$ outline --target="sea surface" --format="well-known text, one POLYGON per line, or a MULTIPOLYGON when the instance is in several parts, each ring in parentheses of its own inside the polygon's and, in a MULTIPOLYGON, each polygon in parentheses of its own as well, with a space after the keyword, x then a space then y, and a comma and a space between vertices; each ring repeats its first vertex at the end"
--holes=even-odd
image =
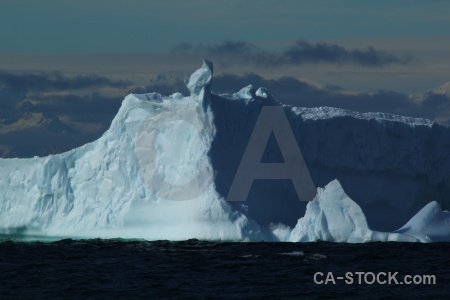
POLYGON ((73 240, 69 239, 52 242, 29 242, 1 239, 0 244, 0 299, 140 299, 338 299, 378 299, 382 298, 397 299, 450 299, 450 243, 421 244, 417 243, 382 243, 348 244, 319 242, 315 243, 253 243, 207 242, 195 240, 179 242, 163 241, 111 240, 73 240), (401 284, 405 275, 435 275, 436 284, 401 284), (350 271, 354 279, 351 284, 335 277, 345 276, 350 271), (388 280, 388 272, 399 272, 395 277, 398 282, 382 283, 388 280), (378 275, 381 282, 369 283, 378 275), (314 274, 321 272, 315 279, 323 284, 314 283, 314 274), (328 272, 335 278, 333 282, 328 272), (361 276, 357 272, 366 272, 361 276))

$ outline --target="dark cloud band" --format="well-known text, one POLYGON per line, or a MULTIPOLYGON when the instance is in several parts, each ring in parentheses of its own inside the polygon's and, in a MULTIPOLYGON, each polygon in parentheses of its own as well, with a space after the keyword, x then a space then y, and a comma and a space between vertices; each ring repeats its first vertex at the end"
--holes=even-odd
POLYGON ((51 91, 60 90, 80 89, 87 88, 97 88, 105 86, 112 86, 122 88, 127 87, 131 83, 124 80, 112 80, 108 78, 96 75, 80 75, 72 77, 65 76, 58 72, 49 74, 48 73, 42 74, 17 74, 1 71, 0 72, 0 84, 14 90, 27 90, 40 91, 53 90, 51 91))
POLYGON ((346 64, 353 64, 365 67, 380 67, 393 64, 404 65, 410 64, 413 60, 412 56, 408 55, 399 56, 371 47, 364 49, 348 49, 336 44, 320 43, 312 43, 302 40, 295 41, 295 44, 280 52, 270 52, 254 45, 243 41, 233 41, 227 40, 220 43, 208 45, 199 44, 181 43, 174 47, 172 53, 183 54, 198 54, 210 56, 226 56, 227 59, 225 63, 252 63, 261 67, 273 67, 289 65, 316 64, 325 63, 341 65, 346 64))

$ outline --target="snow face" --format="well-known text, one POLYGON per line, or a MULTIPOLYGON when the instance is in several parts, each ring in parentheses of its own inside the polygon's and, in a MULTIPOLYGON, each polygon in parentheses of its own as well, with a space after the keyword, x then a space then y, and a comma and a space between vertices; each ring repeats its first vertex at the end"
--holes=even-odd
POLYGON ((328 184, 325 188, 318 188, 318 194, 316 198, 307 204, 306 213, 304 217, 300 219, 293 230, 289 239, 293 241, 299 242, 318 241, 316 240, 342 242, 363 241, 370 240, 370 232, 364 213, 360 207, 346 195, 338 181, 334 180, 328 184))
MULTIPOLYGON (((310 241, 323 240, 341 242, 391 241, 417 241, 426 242, 450 240, 450 215, 435 202, 429 203, 407 223, 395 232, 374 231, 368 216, 381 218, 392 210, 391 214, 409 211, 412 201, 416 205, 427 204, 429 197, 410 200, 407 192, 424 177, 441 185, 447 175, 445 154, 436 151, 449 141, 448 132, 426 121, 378 114, 360 114, 329 108, 305 109, 283 106, 316 183, 326 188, 319 188, 317 197, 312 202, 301 202, 292 195, 292 185, 278 181, 255 183, 249 197, 253 199, 243 203, 229 203, 224 200, 223 191, 242 155, 262 105, 280 105, 266 89, 249 86, 228 98, 211 94, 212 64, 206 60, 202 67, 193 74, 187 83, 190 95, 186 97, 179 93, 168 96, 153 93, 127 96, 109 130, 96 141, 65 153, 41 158, 0 160, 0 235, 14 236, 64 238, 112 237, 181 240, 188 239, 254 241, 310 241), (376 202, 378 193, 382 193, 389 200, 376 202), (367 211, 367 203, 384 210, 367 211), (374 184, 367 171, 378 174, 374 184), (400 192, 396 192, 388 184, 391 180, 400 192), (371 181, 374 188, 368 190, 365 181, 371 181), (428 165, 435 159, 441 163, 428 165), (386 150, 392 157, 382 155, 386 150), (347 181, 347 188, 341 181, 347 181)), ((276 141, 268 143, 266 159, 276 158, 276 141)))

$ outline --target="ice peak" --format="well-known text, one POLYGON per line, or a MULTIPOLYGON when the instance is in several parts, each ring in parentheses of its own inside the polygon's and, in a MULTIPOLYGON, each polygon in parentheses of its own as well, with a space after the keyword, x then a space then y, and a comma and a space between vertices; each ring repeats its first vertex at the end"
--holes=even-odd
POLYGON ((201 68, 197 70, 191 75, 189 80, 186 85, 191 94, 191 96, 196 97, 201 96, 201 91, 205 88, 209 89, 213 73, 213 65, 211 61, 205 59, 201 68))
POLYGON ((432 91, 434 94, 450 96, 450 82, 449 82, 444 83, 444 84, 437 88, 432 90, 432 91))
POLYGON ((233 94, 234 97, 242 99, 251 100, 255 98, 256 98, 255 89, 251 84, 243 88, 238 92, 233 94))
POLYGON ((431 97, 436 95, 441 96, 445 96, 449 98, 450 98, 450 82, 447 82, 442 85, 436 88, 425 92, 409 95, 409 99, 414 103, 418 105, 421 105, 429 100, 431 97))

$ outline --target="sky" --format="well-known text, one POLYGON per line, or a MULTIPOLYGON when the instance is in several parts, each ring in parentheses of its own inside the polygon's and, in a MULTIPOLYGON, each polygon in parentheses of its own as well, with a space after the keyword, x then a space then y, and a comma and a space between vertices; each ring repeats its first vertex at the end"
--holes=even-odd
MULTIPOLYGON (((428 1, 406 0, 395 1, 325 0, 305 1, 287 0, 283 1, 261 0, 228 1, 180 0, 129 0, 93 0, 67 1, 45 0, 1 0, 0 5, 0 54, 34 54, 69 55, 117 54, 122 56, 121 62, 127 64, 134 54, 167 55, 180 43, 203 44, 217 44, 227 40, 243 41, 270 51, 283 51, 297 41, 326 42, 350 48, 362 48, 371 46, 381 50, 414 55, 416 68, 397 68, 390 66, 389 70, 363 68, 363 73, 375 76, 352 85, 350 75, 343 80, 331 79, 327 72, 341 71, 335 67, 318 69, 305 68, 296 72, 286 71, 285 75, 300 77, 305 75, 300 73, 312 73, 311 79, 328 84, 344 85, 347 89, 372 91, 385 88, 408 92, 414 92, 423 87, 433 88, 449 80, 443 77, 442 70, 433 69, 436 65, 449 64, 450 36, 448 29, 450 25, 450 2, 435 0, 428 1), (390 80, 398 80, 398 85, 382 81, 388 71, 395 76, 409 72, 425 74, 425 84, 408 84, 407 75, 390 80), (440 61, 436 63, 437 56, 444 56, 440 61)), ((362 73, 354 68, 343 69, 342 73, 362 73)), ((163 71, 165 67, 151 63, 152 70, 163 71)), ((96 67, 87 62, 86 71, 92 72, 89 66, 96 67)), ((284 70, 274 70, 278 77, 284 70)), ((267 69, 259 72, 268 75, 267 69)), ((247 72, 259 71, 247 68, 247 72)), ((100 71, 105 66, 97 65, 100 71)), ((8 56, 9 63, 15 61, 8 56)), ((177 68, 185 72, 187 68, 177 68)))
POLYGON ((279 1, 265 0, 231 0, 227 1, 181 0, 128 0, 91 0, 69 1, 47 0, 1 0, 0 5, 0 53, 69 53, 73 54, 102 53, 164 53, 171 50, 174 45, 182 41, 194 43, 215 43, 225 39, 240 40, 275 48, 282 46, 298 39, 313 40, 323 40, 422 37, 448 37, 450 2, 434 0, 428 1, 407 0, 393 1, 383 0, 377 1, 345 0, 341 1, 325 0, 304 1, 290 0, 279 1))
POLYGON ((154 90, 166 93, 183 90, 183 80, 201 65, 201 59, 206 58, 213 60, 215 76, 211 90, 224 93, 234 92, 249 84, 269 87, 276 98, 286 104, 312 106, 327 105, 362 111, 380 111, 427 118, 445 122, 450 121, 450 105, 439 97, 423 105, 413 105, 408 99, 408 95, 434 89, 450 81, 450 2, 435 0, 426 1, 408 0, 389 1, 333 0, 300 1, 296 0, 230 0, 226 1, 182 0, 83 0, 73 1, 39 0, 0 0, 0 111, 0 156, 2 146, 18 140, 15 136, 6 138, 4 134, 34 126, 32 121, 23 121, 24 107, 34 114, 42 114, 47 118, 55 118, 70 130, 91 134, 83 140, 92 138, 106 129, 125 95, 130 92, 150 92, 154 90), (97 113, 85 113, 91 110, 97 113))
POLYGON ((228 41, 243 41, 269 51, 284 51, 299 40, 330 43, 351 49, 372 47, 395 54, 410 55, 415 59, 408 65, 387 65, 383 68, 363 68, 349 64, 340 65, 323 63, 289 67, 267 69, 252 65, 245 68, 215 68, 221 73, 257 73, 271 78, 284 75, 313 80, 319 83, 337 85, 349 90, 373 92, 382 89, 411 93, 434 88, 450 80, 447 69, 450 64, 450 16, 450 2, 435 0, 427 1, 405 0, 396 1, 324 0, 307 1, 287 0, 283 1, 261 0, 228 1, 180 0, 129 0, 93 0, 67 1, 45 0, 1 0, 0 5, 0 59, 4 70, 54 70, 72 72, 102 72, 117 73, 135 62, 135 54, 148 55, 145 61, 126 74, 141 84, 144 76, 149 77, 164 71, 191 72, 198 62, 187 59, 181 64, 159 64, 181 43, 213 45, 228 41), (112 61, 92 63, 92 55, 121 55, 112 61), (72 65, 65 63, 56 66, 54 61, 60 61, 68 55, 79 55, 72 65), (33 58, 34 62, 26 67, 22 62, 33 58), (42 62, 42 54, 54 56, 42 62))

